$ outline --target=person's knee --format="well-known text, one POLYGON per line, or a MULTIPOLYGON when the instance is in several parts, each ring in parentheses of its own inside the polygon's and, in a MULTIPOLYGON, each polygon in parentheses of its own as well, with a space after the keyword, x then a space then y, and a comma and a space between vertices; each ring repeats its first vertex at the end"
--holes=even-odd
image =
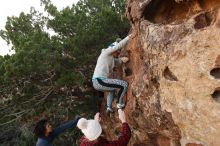
POLYGON ((128 87, 128 82, 124 81, 123 80, 123 85, 126 90, 128 87))

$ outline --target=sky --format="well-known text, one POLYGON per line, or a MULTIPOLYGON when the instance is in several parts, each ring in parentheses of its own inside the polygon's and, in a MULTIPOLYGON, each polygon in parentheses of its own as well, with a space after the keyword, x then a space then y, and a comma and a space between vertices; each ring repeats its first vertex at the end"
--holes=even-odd
MULTIPOLYGON (((7 16, 20 16, 18 15, 22 12, 26 12, 27 13, 29 12, 31 7, 33 7, 37 10, 42 12, 43 11, 43 7, 40 6, 40 0, 3 0, 1 1, 0 10, 0 27, 1 31, 3 28, 3 31, 7 20, 7 16)), ((52 3, 57 6, 58 10, 62 10, 63 8, 67 6, 70 6, 80 0, 51 0, 52 3)), ((0 55, 12 54, 14 52, 9 52, 10 48, 4 40, 0 37, 0 55)))

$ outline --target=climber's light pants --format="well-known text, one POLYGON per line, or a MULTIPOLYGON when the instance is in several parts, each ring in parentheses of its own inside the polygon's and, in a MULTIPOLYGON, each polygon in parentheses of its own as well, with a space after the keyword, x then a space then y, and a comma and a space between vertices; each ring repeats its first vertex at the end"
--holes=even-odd
POLYGON ((117 79, 101 79, 97 78, 93 80, 93 86, 96 90, 101 91, 105 91, 109 92, 109 94, 107 98, 107 106, 111 108, 112 108, 112 103, 114 98, 114 94, 116 89, 119 89, 118 96, 118 102, 119 104, 123 104, 123 96, 124 96, 126 92, 128 87, 128 83, 125 81, 117 79))

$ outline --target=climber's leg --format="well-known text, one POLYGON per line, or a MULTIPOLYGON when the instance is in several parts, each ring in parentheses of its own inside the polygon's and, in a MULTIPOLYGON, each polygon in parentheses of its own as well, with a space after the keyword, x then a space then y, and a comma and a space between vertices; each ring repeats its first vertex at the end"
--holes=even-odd
POLYGON ((113 100, 114 98, 115 90, 113 90, 109 92, 107 99, 107 112, 113 112, 112 105, 113 100))
MULTIPOLYGON (((113 88, 106 87, 101 85, 100 83, 99 85, 98 79, 94 79, 96 80, 93 80, 93 87, 100 92, 103 92, 103 94, 101 95, 99 94, 99 102, 100 106, 103 98, 100 98, 100 97, 104 97, 104 92, 104 91, 108 91, 109 93, 108 97, 107 98, 107 107, 106 112, 113 112, 112 105, 112 104, 114 97, 115 89, 113 88)), ((99 80, 101 80, 100 78, 99 80)))
POLYGON ((118 81, 119 83, 123 88, 120 89, 118 93, 118 102, 117 106, 119 109, 124 107, 125 106, 123 102, 123 98, 126 92, 128 87, 128 83, 126 81, 120 80, 118 81))
POLYGON ((123 100, 123 96, 124 96, 127 90, 128 84, 126 81, 115 79, 96 79, 99 85, 96 86, 98 86, 97 89, 105 91, 112 91, 116 89, 119 89, 118 96, 118 101, 119 101, 117 105, 118 108, 123 108, 124 106, 123 100))

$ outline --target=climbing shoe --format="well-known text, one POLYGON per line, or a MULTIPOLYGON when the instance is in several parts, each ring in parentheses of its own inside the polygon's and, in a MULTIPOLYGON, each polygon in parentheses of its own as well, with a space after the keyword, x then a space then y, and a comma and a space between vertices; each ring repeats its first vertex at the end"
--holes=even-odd
POLYGON ((125 106, 125 104, 122 104, 118 103, 117 106, 118 109, 123 109, 125 106))
POLYGON ((112 108, 108 107, 107 106, 106 113, 113 113, 114 111, 112 108))

